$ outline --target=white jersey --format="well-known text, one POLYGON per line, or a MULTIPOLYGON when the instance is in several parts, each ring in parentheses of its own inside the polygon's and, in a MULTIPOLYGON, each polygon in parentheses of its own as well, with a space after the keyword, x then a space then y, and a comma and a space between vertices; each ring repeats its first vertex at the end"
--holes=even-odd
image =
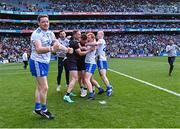
POLYGON ((106 52, 106 43, 104 39, 100 39, 97 41, 101 43, 102 44, 98 45, 97 53, 99 57, 99 60, 103 61, 107 61, 106 55, 105 50, 106 52))
MULTIPOLYGON (((96 64, 96 59, 95 61, 96 55, 96 50, 92 51, 86 54, 85 61, 85 63, 96 64)), ((87 48, 92 48, 89 46, 87 46, 87 48)))
MULTIPOLYGON (((58 40, 63 46, 68 47, 69 47, 69 40, 67 38, 63 39, 61 39, 59 38, 58 40)), ((64 57, 62 58, 66 57, 66 52, 64 51, 60 51, 56 52, 56 53, 58 57, 64 57)))
POLYGON ((44 31, 40 28, 38 28, 32 33, 31 38, 31 54, 30 58, 33 60, 43 63, 47 63, 48 64, 50 62, 51 54, 50 52, 43 54, 38 54, 35 49, 35 45, 34 44, 36 40, 40 40, 43 47, 49 47, 51 46, 53 42, 56 38, 53 32, 48 30, 49 31, 44 31))
POLYGON ((24 52, 22 56, 23 60, 24 61, 28 61, 28 57, 26 52, 24 52))
POLYGON ((179 51, 179 47, 177 45, 173 44, 174 45, 167 45, 166 50, 166 51, 168 55, 168 57, 173 57, 177 56, 177 52, 176 52, 178 48, 179 51))

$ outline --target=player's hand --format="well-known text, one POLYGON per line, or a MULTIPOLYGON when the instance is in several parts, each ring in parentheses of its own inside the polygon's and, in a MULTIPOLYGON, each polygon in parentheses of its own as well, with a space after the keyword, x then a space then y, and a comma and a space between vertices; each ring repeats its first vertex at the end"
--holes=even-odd
POLYGON ((96 50, 96 47, 94 46, 89 49, 92 51, 96 50))
POLYGON ((69 48, 68 46, 67 51, 67 53, 72 54, 73 52, 73 48, 69 48))
POLYGON ((54 52, 58 51, 61 47, 59 43, 54 43, 53 47, 52 45, 54 52))
POLYGON ((70 35, 65 38, 70 39, 71 39, 72 35, 71 37, 70 35))
POLYGON ((84 51, 88 50, 87 47, 81 47, 81 50, 85 50, 84 51))

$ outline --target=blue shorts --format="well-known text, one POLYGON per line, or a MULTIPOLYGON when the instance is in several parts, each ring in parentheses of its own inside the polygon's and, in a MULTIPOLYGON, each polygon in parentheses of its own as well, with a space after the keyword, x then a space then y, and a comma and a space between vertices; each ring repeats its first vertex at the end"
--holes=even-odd
POLYGON ((32 76, 39 77, 47 76, 48 74, 49 68, 49 64, 38 62, 31 59, 29 61, 30 71, 32 75, 32 76))
POLYGON ((106 69, 107 71, 108 67, 107 61, 103 61, 99 60, 97 61, 98 69, 106 69))
POLYGON ((85 63, 85 72, 88 72, 94 74, 94 73, 96 69, 96 64, 85 63))

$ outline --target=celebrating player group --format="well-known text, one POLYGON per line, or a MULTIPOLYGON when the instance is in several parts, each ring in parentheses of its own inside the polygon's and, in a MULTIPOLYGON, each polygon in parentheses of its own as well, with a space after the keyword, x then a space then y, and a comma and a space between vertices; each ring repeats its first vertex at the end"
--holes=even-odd
POLYGON ((98 88, 98 94, 101 94, 105 92, 108 97, 112 95, 112 87, 106 75, 107 67, 108 69, 106 54, 105 55, 106 47, 106 43, 104 39, 104 31, 99 31, 96 36, 92 32, 80 34, 82 33, 78 30, 73 31, 72 37, 66 37, 66 34, 64 30, 59 31, 59 39, 56 38, 53 32, 49 30, 49 17, 46 15, 39 15, 37 19, 39 27, 32 33, 31 38, 31 54, 29 62, 31 74, 34 76, 37 83, 35 94, 35 108, 33 112, 38 115, 45 117, 49 119, 53 119, 54 115, 49 111, 46 105, 48 88, 48 83, 47 79, 49 68, 49 64, 51 56, 51 53, 56 53, 58 57, 58 64, 57 87, 57 91, 60 91, 61 86, 60 81, 61 83, 61 75, 64 67, 65 68, 66 78, 67 91, 63 97, 64 101, 69 103, 73 103, 72 96, 76 95, 72 92, 76 83, 79 82, 80 88, 80 97, 86 97, 88 92, 88 100, 95 100, 95 87, 98 88), (96 69, 96 63, 97 63, 99 74, 104 83, 106 87, 106 91, 101 87, 93 76, 96 69))

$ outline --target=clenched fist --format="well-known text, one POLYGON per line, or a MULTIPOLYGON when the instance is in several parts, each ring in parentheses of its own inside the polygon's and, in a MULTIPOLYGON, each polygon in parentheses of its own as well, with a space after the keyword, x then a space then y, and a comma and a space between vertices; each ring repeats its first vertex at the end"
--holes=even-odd
POLYGON ((61 47, 59 43, 54 43, 54 45, 52 47, 54 52, 58 51, 61 47))
POLYGON ((67 51, 67 53, 72 54, 73 52, 73 48, 69 48, 68 46, 67 51))

